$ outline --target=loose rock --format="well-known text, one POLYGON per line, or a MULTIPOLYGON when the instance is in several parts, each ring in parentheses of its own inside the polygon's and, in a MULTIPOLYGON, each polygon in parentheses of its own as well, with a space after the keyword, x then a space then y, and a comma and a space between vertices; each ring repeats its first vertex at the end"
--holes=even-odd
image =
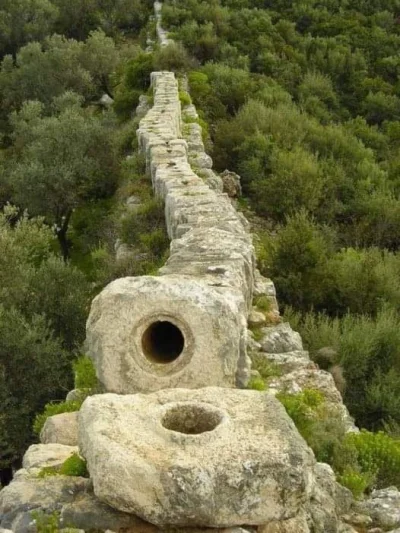
POLYGON ((34 468, 56 467, 61 465, 65 460, 78 451, 77 446, 64 445, 59 443, 53 443, 49 444, 35 444, 30 446, 23 457, 23 468, 27 470, 34 468))
POLYGON ((262 329, 263 337, 260 342, 263 351, 267 353, 281 353, 299 350, 299 351, 303 350, 302 341, 299 333, 293 331, 288 322, 279 324, 279 325, 262 329))
POLYGON ((373 491, 370 498, 362 502, 357 502, 355 505, 356 510, 371 517, 374 526, 381 527, 385 530, 400 528, 400 491, 395 487, 389 487, 387 488, 373 491))
POLYGON ((208 388, 199 390, 173 389, 147 395, 119 396, 108 394, 88 397, 79 412, 80 449, 87 461, 96 496, 102 501, 119 510, 135 514, 156 525, 231 527, 245 523, 255 525, 294 517, 307 499, 311 484, 313 457, 280 403, 267 393, 244 390, 208 388))
POLYGON ((71 446, 78 446, 78 435, 77 412, 71 412, 69 413, 63 413, 49 417, 47 419, 40 434, 40 439, 43 444, 56 443, 71 446))

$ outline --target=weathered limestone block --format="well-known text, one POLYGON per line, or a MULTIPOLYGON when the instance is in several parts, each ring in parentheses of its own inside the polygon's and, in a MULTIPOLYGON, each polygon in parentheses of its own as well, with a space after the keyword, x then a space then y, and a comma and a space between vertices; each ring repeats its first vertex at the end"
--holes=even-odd
POLYGON ((289 373, 273 379, 269 382, 269 388, 270 392, 279 392, 283 391, 292 394, 300 393, 305 389, 315 389, 320 391, 326 400, 327 408, 334 414, 340 417, 347 431, 358 431, 342 399, 341 395, 336 386, 332 375, 328 372, 310 366, 294 370, 289 373))
POLYGON ((355 503, 355 509, 361 513, 366 514, 372 518, 373 525, 377 527, 381 527, 385 530, 400 528, 400 491, 395 487, 389 487, 387 488, 373 491, 370 497, 366 501, 355 503))
POLYGON ((135 113, 137 118, 142 118, 146 115, 150 108, 150 107, 148 103, 148 97, 145 95, 141 95, 139 98, 139 103, 136 109, 135 113))
POLYGON ((96 530, 115 532, 122 531, 125 533, 250 533, 247 529, 237 528, 222 529, 196 528, 171 528, 163 526, 162 529, 141 519, 134 515, 118 511, 103 503, 99 499, 94 496, 93 492, 88 491, 79 495, 74 502, 63 506, 60 517, 60 523, 76 528, 80 528, 85 531, 91 531, 96 530))
POLYGON ((340 516, 349 511, 352 501, 352 496, 350 491, 337 483, 332 469, 329 465, 322 463, 317 463, 314 470, 315 476, 310 502, 307 508, 308 513, 312 521, 313 527, 312 531, 315 533, 337 533, 340 525, 340 516))
POLYGON ((274 284, 271 280, 261 275, 258 269, 255 269, 254 278, 253 297, 264 297, 266 296, 270 304, 271 312, 279 316, 279 310, 277 301, 276 296, 276 292, 274 284))
POLYGON ((121 529, 127 529, 136 533, 160 533, 160 530, 155 526, 145 522, 134 515, 118 511, 99 501, 90 490, 79 495, 74 502, 64 505, 62 509, 60 519, 61 523, 65 524, 71 527, 80 528, 86 531, 99 530, 105 530, 118 531, 121 529))
MULTIPOLYGON (((30 477, 26 471, 22 471, 23 475, 18 476, 12 483, 4 488, 0 492, 0 527, 7 528, 17 532, 17 530, 13 523, 25 518, 26 513, 35 510, 47 512, 52 512, 61 510, 63 504, 72 502, 79 493, 87 490, 90 484, 90 480, 79 477, 59 476, 51 476, 44 478, 30 477)), ((18 531, 25 530, 21 525, 18 531)))
POLYGON ((299 515, 294 518, 288 520, 282 521, 274 521, 267 524, 258 528, 258 533, 310 533, 306 515, 303 510, 299 515))
POLYGON ((316 365, 310 360, 308 352, 299 350, 290 352, 269 354, 261 352, 257 354, 258 357, 264 359, 278 367, 282 374, 286 374, 295 371, 302 370, 317 369, 316 365))
POLYGON ((78 446, 78 435, 77 412, 71 412, 69 413, 64 413, 48 417, 40 434, 40 439, 43 444, 56 443, 69 446, 78 446))
POLYGON ((27 470, 34 468, 41 469, 47 467, 55 467, 59 466, 74 453, 78 452, 77 443, 77 438, 76 441, 76 445, 65 445, 61 443, 41 444, 35 444, 30 446, 23 457, 23 468, 27 470))
POLYGON ((114 102, 113 98, 112 98, 107 94, 103 94, 99 101, 99 104, 105 108, 111 108, 114 102))
POLYGON ((66 396, 66 401, 82 401, 91 393, 91 389, 85 388, 81 389, 74 389, 68 392, 66 396))
POLYGON ((222 178, 224 188, 223 190, 227 193, 230 198, 236 198, 242 195, 241 183, 241 179, 239 175, 234 172, 226 170, 221 174, 221 180, 222 178))
POLYGON ((80 451, 87 461, 96 496, 109 505, 122 511, 132 513, 158 526, 173 525, 178 526, 231 527, 243 524, 263 524, 273 520, 285 520, 294 517, 307 500, 311 487, 314 458, 280 403, 267 393, 245 390, 210 388, 197 390, 177 389, 164 390, 153 394, 120 396, 109 394, 93 396, 86 399, 79 413, 79 433, 80 451))
POLYGON ((241 318, 236 299, 228 292, 222 295, 219 290, 193 278, 167 276, 159 277, 144 276, 139 278, 122 278, 111 283, 94 299, 87 327, 88 354, 94 359, 98 378, 107 391, 121 393, 146 392, 175 387, 196 388, 211 385, 234 387, 240 358, 245 346, 245 325, 240 322, 241 318))
POLYGON ((282 323, 272 327, 267 327, 262 329, 263 337, 260 341, 263 351, 267 353, 281 353, 300 350, 303 350, 302 340, 298 332, 296 332, 291 328, 289 323, 282 323))
POLYGON ((259 311, 255 308, 253 308, 249 315, 248 320, 248 325, 251 327, 259 327, 263 325, 265 325, 266 319, 265 314, 259 311))
MULTIPOLYGON (((201 172, 211 172, 212 160, 204 151, 200 125, 188 123, 181 128, 181 109, 177 82, 172 72, 152 72, 151 79, 154 95, 154 105, 140 122, 137 134, 140 149, 145 155, 147 168, 151 177, 155 195, 164 201, 167 232, 171 240, 170 256, 167 263, 159 272, 164 277, 185 278, 188 284, 191 277, 194 283, 200 283, 213 288, 213 295, 217 294, 224 308, 226 300, 236 308, 236 329, 225 328, 225 340, 220 336, 220 344, 224 343, 232 351, 228 361, 217 349, 217 360, 226 362, 222 380, 218 371, 209 383, 203 379, 200 383, 196 375, 192 385, 187 381, 164 380, 164 386, 175 386, 174 383, 192 387, 211 385, 245 384, 249 371, 244 340, 247 316, 250 311, 254 281, 255 255, 251 237, 248 232, 248 226, 242 215, 236 212, 227 195, 212 190, 200 175, 195 174, 190 162, 201 172), (231 379, 231 368, 237 369, 236 381, 231 379), (182 138, 182 128, 186 133, 188 142, 182 138), (237 349, 237 337, 240 345, 237 349)), ((108 390, 122 392, 114 385, 107 385, 104 376, 109 373, 109 369, 105 370, 104 358, 102 353, 104 342, 98 342, 88 330, 89 348, 95 361, 99 361, 98 375, 108 390), (98 344, 93 346, 91 339, 98 344)), ((149 372, 150 390, 158 390, 161 384, 153 379, 155 365, 146 364, 142 371, 149 372)), ((180 364, 176 363, 159 369, 158 374, 170 374, 180 364)), ((182 302, 186 293, 176 294, 177 299, 182 302)), ((211 343, 203 345, 206 353, 210 352, 211 343)), ((117 354, 115 359, 118 368, 121 357, 117 354)), ((218 336, 223 330, 222 326, 217 325, 218 336)), ((155 304, 153 312, 162 314, 155 304)), ((129 372, 133 373, 133 367, 128 363, 129 372)), ((193 108, 183 112, 193 114, 193 108)), ((178 362, 183 362, 186 358, 182 355, 178 362)), ((138 390, 146 390, 144 383, 138 390)), ((156 14, 161 7, 157 3, 156 14)), ((220 188, 221 179, 215 185, 220 188)), ((204 377, 204 372, 200 372, 200 379, 204 377)), ((190 371, 195 368, 191 362, 190 371)), ((89 331, 92 324, 89 319, 89 331)))
POLYGON ((221 292, 233 294, 237 292, 236 297, 242 301, 242 313, 246 316, 251 304, 251 298, 253 263, 252 251, 248 246, 247 236, 241 235, 236 235, 222 229, 198 229, 186 233, 181 239, 175 239, 171 245, 171 253, 164 267, 159 270, 162 275, 171 275, 188 276, 204 280, 209 286, 221 287, 221 292))
POLYGON ((157 0, 154 3, 154 8, 156 20, 156 28, 157 36, 159 43, 161 47, 165 47, 166 46, 172 42, 168 37, 168 32, 163 29, 161 23, 161 19, 162 3, 157 0))
POLYGON ((204 144, 202 138, 202 129, 200 125, 196 123, 185 124, 184 131, 185 137, 188 144, 189 152, 204 152, 204 144))

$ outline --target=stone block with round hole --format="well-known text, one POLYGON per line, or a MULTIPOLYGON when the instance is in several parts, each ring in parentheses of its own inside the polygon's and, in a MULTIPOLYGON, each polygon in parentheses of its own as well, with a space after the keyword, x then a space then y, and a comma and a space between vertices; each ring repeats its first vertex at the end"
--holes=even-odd
POLYGON ((150 392, 166 388, 182 387, 193 388, 208 386, 234 387, 240 358, 244 352, 245 323, 239 309, 241 302, 240 295, 235 295, 234 291, 227 291, 226 294, 202 281, 191 278, 168 276, 156 277, 144 276, 139 278, 121 278, 111 283, 94 299, 87 325, 87 349, 95 364, 98 379, 107 391, 123 394, 138 392, 150 392))
POLYGON ((310 496, 315 459, 279 401, 267 392, 210 387, 201 389, 170 389, 148 394, 125 395, 105 394, 87 398, 79 413, 79 439, 80 453, 86 458, 95 494, 101 501, 118 510, 134 514, 157 526, 198 527, 231 527, 244 524, 257 525, 275 521, 288 520, 296 516, 310 496))

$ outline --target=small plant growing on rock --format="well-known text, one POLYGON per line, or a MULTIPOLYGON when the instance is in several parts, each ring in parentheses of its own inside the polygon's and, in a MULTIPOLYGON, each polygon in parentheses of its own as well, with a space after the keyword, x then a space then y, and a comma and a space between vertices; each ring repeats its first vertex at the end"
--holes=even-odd
POLYGON ((352 493, 355 499, 360 499, 366 490, 373 480, 374 476, 354 470, 348 467, 343 473, 343 474, 338 476, 339 483, 349 489, 352 493))
POLYGON ((60 514, 56 511, 50 514, 47 514, 42 511, 32 511, 31 515, 35 523, 37 533, 52 533, 60 531, 59 522, 60 514))
POLYGON ((265 380, 267 380, 272 377, 279 376, 281 375, 281 371, 277 365, 271 362, 263 355, 257 353, 251 356, 252 362, 252 367, 259 372, 260 376, 265 380))
POLYGON ((246 388, 259 391, 265 391, 266 389, 266 385, 264 380, 259 376, 253 376, 249 381, 246 388))
POLYGON ((369 481, 366 488, 383 488, 392 485, 394 485, 400 488, 400 440, 394 438, 382 432, 373 433, 363 429, 360 433, 348 433, 343 440, 342 445, 338 450, 335 456, 335 466, 342 479, 350 469, 358 471, 369 481))
POLYGON ((59 475, 70 476, 89 477, 85 460, 78 455, 77 453, 73 453, 70 457, 66 459, 62 465, 58 467, 51 466, 42 468, 38 475, 39 478, 46 478, 46 477, 59 475))
POLYGON ((76 453, 73 453, 62 465, 59 471, 60 475, 72 476, 89 477, 87 468, 86 461, 82 458, 76 453))
POLYGON ((264 334, 262 328, 259 326, 250 326, 249 328, 253 335, 254 340, 259 341, 264 337, 264 334))
POLYGON ((182 106, 186 106, 191 104, 192 102, 190 95, 185 91, 179 91, 179 99, 181 103, 182 106))
POLYGON ((89 357, 84 355, 80 357, 75 361, 73 365, 75 376, 74 378, 75 388, 80 389, 95 389, 98 387, 98 383, 94 366, 92 361, 89 357))
POLYGON ((324 397, 320 391, 312 389, 306 389, 298 394, 293 394, 281 393, 276 396, 283 404, 289 415, 295 423, 300 433, 312 449, 318 461, 325 462, 332 464, 335 453, 340 446, 345 434, 345 429, 340 415, 341 414, 327 407, 324 397))
POLYGON ((266 295, 259 295, 261 296, 256 296, 253 300, 254 305, 259 309, 264 312, 267 312, 271 310, 271 303, 269 299, 266 295))

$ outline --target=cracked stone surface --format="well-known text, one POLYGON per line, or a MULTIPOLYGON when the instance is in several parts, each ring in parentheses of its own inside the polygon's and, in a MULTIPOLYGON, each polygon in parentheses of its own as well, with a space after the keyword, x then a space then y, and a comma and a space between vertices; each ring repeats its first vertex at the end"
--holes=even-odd
POLYGON ((107 394, 89 397, 85 401, 79 414, 80 451, 86 459, 96 495, 100 500, 121 511, 135 514, 147 521, 159 525, 218 527, 231 527, 243 524, 256 525, 275 520, 284 520, 295 517, 311 492, 313 456, 280 403, 269 394, 246 390, 211 388, 196 390, 172 389, 146 395, 141 394, 121 396, 107 394))

